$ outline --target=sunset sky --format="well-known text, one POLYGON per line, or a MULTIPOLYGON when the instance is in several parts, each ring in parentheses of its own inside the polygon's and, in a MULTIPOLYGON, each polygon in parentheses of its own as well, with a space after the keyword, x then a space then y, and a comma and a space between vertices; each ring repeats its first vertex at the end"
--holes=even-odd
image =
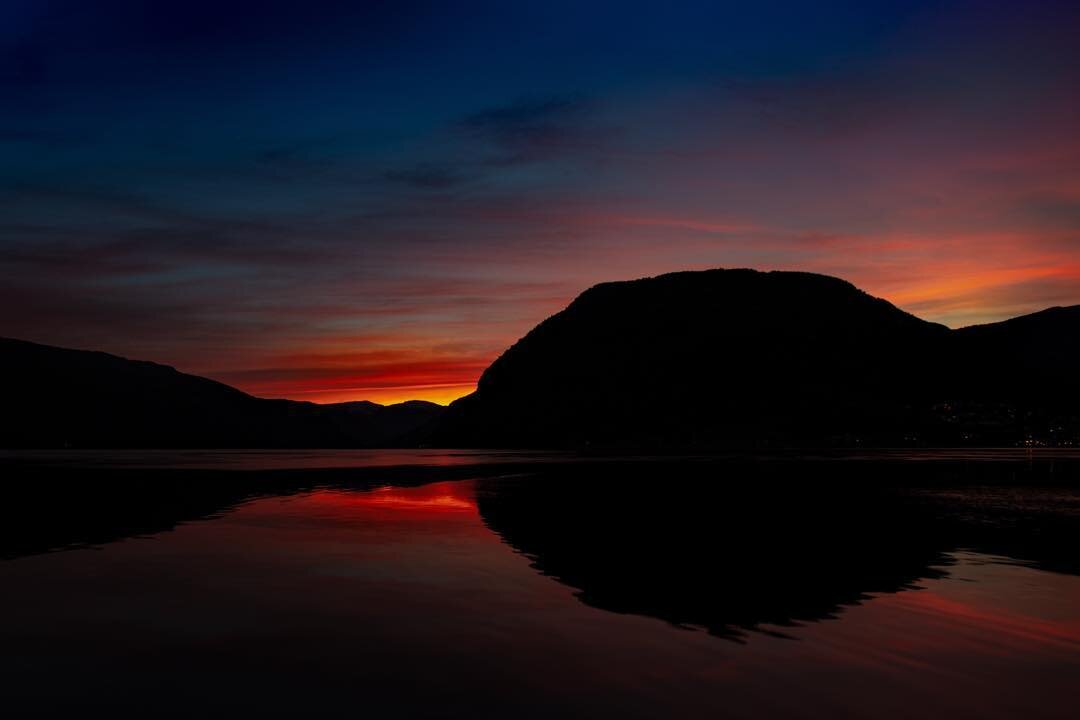
POLYGON ((0 14, 0 335, 163 362, 261 395, 319 401, 428 399, 446 401, 470 391, 481 372, 505 347, 595 282, 714 267, 809 270, 841 276, 917 315, 956 327, 1080 301, 1080 10, 1078 2, 509 2, 224 2, 3 0, 0 14))

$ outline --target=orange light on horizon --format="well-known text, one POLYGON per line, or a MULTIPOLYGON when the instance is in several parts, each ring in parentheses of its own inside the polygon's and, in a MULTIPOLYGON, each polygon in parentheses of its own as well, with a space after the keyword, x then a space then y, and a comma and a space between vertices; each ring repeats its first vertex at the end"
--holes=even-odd
POLYGON ((1048 307, 1049 303, 1010 298, 1008 289, 1033 281, 1080 281, 1080 264, 1047 262, 1042 264, 1007 268, 992 268, 945 273, 918 283, 910 283, 902 288, 887 289, 879 294, 898 306, 926 319, 931 319, 955 327, 971 323, 994 322, 1048 307))
POLYGON ((436 384, 411 386, 336 388, 325 390, 303 390, 292 392, 285 391, 281 396, 289 399, 326 404, 359 401, 367 401, 388 405, 413 400, 427 401, 442 405, 446 405, 476 390, 476 384, 436 384))

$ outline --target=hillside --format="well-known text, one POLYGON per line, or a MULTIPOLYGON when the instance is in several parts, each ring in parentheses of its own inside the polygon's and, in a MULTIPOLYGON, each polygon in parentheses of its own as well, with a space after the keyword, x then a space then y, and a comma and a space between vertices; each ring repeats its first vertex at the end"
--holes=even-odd
POLYGON ((1066 425, 1077 395, 1059 392, 1077 384, 1068 369, 1080 366, 1076 345, 1080 323, 1077 307, 957 332, 919 319, 838 279, 809 273, 709 270, 597 285, 583 293, 564 310, 541 323, 496 360, 481 378, 475 393, 452 404, 431 440, 438 445, 572 447, 761 447, 994 443, 1014 444, 1033 431, 1045 434, 1054 423, 1066 425), (1042 373, 1039 393, 1012 393, 1033 373, 1042 373), (1054 390, 1060 402, 1049 403, 1054 390))
POLYGON ((0 416, 0 447, 366 447, 394 445, 398 437, 431 421, 443 408, 432 403, 414 402, 391 406, 363 403, 328 405, 256 398, 226 385, 151 362, 129 360, 104 353, 58 348, 16 340, 0 338, 0 375, 3 379, 3 412, 0 416))

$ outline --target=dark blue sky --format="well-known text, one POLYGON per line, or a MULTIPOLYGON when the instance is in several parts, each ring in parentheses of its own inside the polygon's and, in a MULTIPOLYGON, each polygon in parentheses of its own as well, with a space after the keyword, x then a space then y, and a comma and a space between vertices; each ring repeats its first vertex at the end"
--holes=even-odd
POLYGON ((0 334, 163 361, 265 394, 314 399, 448 397, 464 393, 495 354, 590 283, 688 268, 731 266, 806 269, 840 275, 924 317, 959 325, 1080 300, 1080 8, 1065 2, 748 3, 64 2, 7 0, 0 8, 0 281, 0 334))

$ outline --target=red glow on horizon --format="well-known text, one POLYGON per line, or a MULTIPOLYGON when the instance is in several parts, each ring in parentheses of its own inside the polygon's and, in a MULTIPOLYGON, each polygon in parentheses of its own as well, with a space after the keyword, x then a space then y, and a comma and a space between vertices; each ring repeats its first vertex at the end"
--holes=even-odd
MULTIPOLYGON (((756 223, 754 219, 697 214, 631 213, 612 208, 552 210, 547 230, 593 238, 574 254, 533 257, 527 253, 503 258, 498 274, 519 277, 514 282, 469 273, 468 254, 453 260, 454 273, 428 281, 413 279, 388 282, 379 301, 365 299, 352 308, 334 306, 330 319, 357 318, 373 328, 346 334, 329 329, 281 339, 272 350, 253 349, 236 369, 190 368, 257 396, 326 403, 366 400, 382 404, 424 400, 445 405, 474 391, 481 374, 505 349, 594 283, 659 275, 667 272, 727 267, 816 272, 836 276, 923 319, 955 327, 992 322, 1080 300, 1080 266, 1069 246, 1069 233, 1056 229, 1015 226, 958 228, 952 213, 975 213, 967 205, 987 198, 956 195, 954 205, 906 219, 924 229, 884 229, 871 232, 793 230, 756 223)), ((320 317, 313 311, 311 321, 316 326, 320 317)))
POLYGON ((474 391, 479 377, 490 362, 488 358, 464 357, 427 357, 431 354, 420 350, 378 350, 356 353, 335 351, 336 343, 301 354, 284 355, 273 363, 278 366, 262 370, 231 373, 217 373, 216 378, 258 397, 285 398, 326 404, 364 400, 386 405, 412 400, 421 400, 445 405, 474 391))

